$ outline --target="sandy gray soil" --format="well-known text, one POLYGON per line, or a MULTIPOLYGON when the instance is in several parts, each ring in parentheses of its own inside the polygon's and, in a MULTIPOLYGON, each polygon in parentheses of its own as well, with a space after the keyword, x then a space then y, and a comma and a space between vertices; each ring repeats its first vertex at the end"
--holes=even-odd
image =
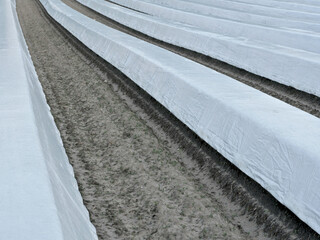
POLYGON ((141 118, 141 109, 110 82, 114 76, 101 71, 96 64, 80 52, 68 40, 46 17, 34 0, 17 0, 18 16, 37 72, 61 135, 69 158, 74 170, 84 202, 90 213, 91 219, 97 230, 100 239, 269 239, 257 223, 255 218, 247 214, 235 203, 225 196, 219 184, 209 179, 185 152, 169 141, 167 137, 156 129, 157 124, 147 117, 141 118))

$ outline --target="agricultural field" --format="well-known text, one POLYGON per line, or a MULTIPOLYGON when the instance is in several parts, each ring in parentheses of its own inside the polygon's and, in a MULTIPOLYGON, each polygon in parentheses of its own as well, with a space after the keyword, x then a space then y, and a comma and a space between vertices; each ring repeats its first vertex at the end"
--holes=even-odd
POLYGON ((320 2, 313 0, 31 0, 1 0, 0 5, 0 194, 0 239, 19 240, 164 239, 320 239, 320 91, 320 2))

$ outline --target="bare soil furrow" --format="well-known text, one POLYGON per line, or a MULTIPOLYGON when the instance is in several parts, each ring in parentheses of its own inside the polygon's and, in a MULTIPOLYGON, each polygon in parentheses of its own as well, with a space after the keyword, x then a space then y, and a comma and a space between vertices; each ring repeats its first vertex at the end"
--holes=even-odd
POLYGON ((197 137, 166 110, 116 69, 86 48, 47 15, 37 0, 17 0, 18 16, 38 75, 57 125, 60 131, 70 161, 73 166, 80 190, 92 221, 96 228, 100 239, 276 239, 315 238, 315 234, 268 194, 197 137))

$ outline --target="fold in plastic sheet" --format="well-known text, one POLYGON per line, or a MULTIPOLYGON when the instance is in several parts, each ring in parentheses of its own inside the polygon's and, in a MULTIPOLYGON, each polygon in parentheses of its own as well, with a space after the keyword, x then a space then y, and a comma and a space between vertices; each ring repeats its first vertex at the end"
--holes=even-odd
POLYGON ((37 76, 19 25, 15 9, 15 0, 2 0, 0 4, 0 144, 0 234, 0 239, 11 240, 23 239, 28 240, 38 240, 81 239, 86 240, 97 239, 95 228, 90 222, 88 213, 85 208, 74 177, 73 169, 69 163, 58 131, 55 124, 37 76))
MULTIPOLYGON (((252 0, 232 0, 232 1, 241 3, 245 4, 254 5, 273 8, 279 9, 296 11, 301 12, 314 13, 318 13, 320 9, 319 10, 320 6, 319 2, 312 1, 310 0, 306 1, 296 0, 287 1, 267 0, 262 0, 258 1, 252 0)), ((159 1, 157 0, 150 0, 153 1, 159 1)), ((202 1, 204 0, 199 0, 202 1)))
MULTIPOLYGON (((299 21, 292 19, 286 16, 287 10, 272 8, 272 12, 277 9, 281 14, 281 18, 267 15, 270 11, 266 11, 265 15, 256 13, 255 8, 259 8, 259 6, 253 5, 247 5, 234 1, 216 0, 212 2, 212 6, 209 6, 208 0, 198 3, 191 0, 147 0, 141 1, 137 2, 131 1, 129 3, 137 10, 150 11, 150 4, 154 4, 155 9, 161 7, 161 6, 186 12, 198 14, 204 16, 212 16, 212 22, 216 18, 232 20, 239 22, 253 24, 259 26, 271 27, 277 29, 289 30, 299 32, 299 31, 306 32, 320 32, 320 25, 315 21, 310 21, 312 22, 305 21, 305 16, 310 16, 310 13, 306 13, 302 12, 301 5, 303 8, 303 5, 299 4, 299 10, 298 14, 301 13, 303 18, 299 21), (247 6, 247 11, 241 11, 238 5, 243 6, 247 6)), ((314 18, 316 20, 320 21, 320 16, 311 14, 314 18)), ((298 16, 295 11, 294 17, 298 16)), ((124 1, 123 4, 127 4, 128 2, 124 1)), ((278 0, 277 3, 281 3, 278 0)), ((312 7, 313 11, 314 7, 312 7)))
MULTIPOLYGON (((209 7, 217 7, 223 9, 227 9, 253 14, 281 19, 281 18, 298 22, 318 23, 320 17, 318 13, 318 7, 315 6, 314 8, 306 7, 309 9, 307 10, 304 9, 304 5, 300 5, 299 9, 295 10, 289 10, 277 7, 269 7, 261 5, 255 0, 255 4, 247 4, 239 1, 229 0, 217 0, 213 1, 201 0, 182 0, 188 4, 192 3, 201 5, 209 7)), ((155 3, 163 5, 172 4, 167 0, 139 0, 142 2, 146 2, 155 3)), ((113 2, 118 2, 123 0, 113 0, 113 2)), ((281 1, 275 1, 279 4, 282 4, 281 1)), ((294 6, 293 5, 291 0, 290 7, 294 6)), ((179 0, 173 0, 174 3, 179 0)), ((293 0, 294 2, 298 2, 297 0, 293 0)), ((307 0, 309 5, 311 2, 307 0)))
POLYGON ((315 117, 237 81, 168 51, 103 25, 73 10, 58 0, 40 0, 50 15, 88 47, 121 71, 146 91, 214 148, 248 175, 259 183, 277 199, 318 232, 320 232, 320 194, 318 190, 320 185, 320 120, 315 117))
POLYGON ((283 84, 315 95, 320 96, 320 86, 319 82, 320 70, 320 35, 317 33, 279 29, 253 25, 217 18, 208 17, 167 8, 135 0, 131 1, 127 0, 114 0, 118 3, 147 13, 153 16, 135 12, 106 2, 102 0, 77 0, 93 8, 97 11, 129 27, 166 42, 202 53, 253 73, 283 84))
MULTIPOLYGON (((161 2, 165 2, 164 4, 169 5, 169 7, 159 5, 142 1, 117 0, 118 2, 126 5, 129 3, 131 7, 138 5, 138 9, 152 15, 150 19, 154 16, 173 22, 181 23, 191 27, 194 27, 200 30, 210 32, 229 37, 253 41, 262 46, 267 45, 283 46, 289 48, 312 52, 315 53, 320 53, 319 45, 320 34, 306 31, 298 31, 295 29, 284 29, 280 26, 276 27, 263 26, 252 23, 252 20, 248 23, 230 20, 225 16, 224 18, 220 18, 194 13, 187 11, 182 7, 182 11, 173 7, 185 6, 185 1, 181 1, 177 4, 169 0, 167 1, 162 0, 161 2)), ((77 0, 80 2, 86 2, 89 4, 100 3, 100 7, 107 6, 115 6, 111 3, 107 3, 103 0, 77 0)), ((136 17, 142 14, 138 12, 135 12, 136 17)), ((125 9, 127 13, 133 12, 129 9, 125 9)), ((123 7, 117 6, 118 10, 123 9, 123 7)), ((320 19, 320 8, 319 10, 319 21, 320 19)), ((197 3, 195 6, 199 6, 197 3)))

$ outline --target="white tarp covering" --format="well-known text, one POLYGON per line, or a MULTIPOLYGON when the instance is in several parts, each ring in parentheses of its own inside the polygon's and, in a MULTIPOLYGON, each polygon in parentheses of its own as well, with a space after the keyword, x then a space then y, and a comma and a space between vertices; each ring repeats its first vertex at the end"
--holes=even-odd
POLYGON ((297 3, 301 4, 310 5, 319 6, 320 8, 320 2, 317 0, 283 0, 283 2, 292 3, 297 3))
POLYGON ((320 5, 315 3, 315 2, 310 1, 310 3, 306 2, 306 0, 304 4, 300 4, 299 0, 294 0, 290 2, 281 1, 273 0, 258 0, 260 1, 252 0, 226 0, 229 1, 238 2, 247 4, 252 5, 265 6, 267 7, 280 9, 289 10, 301 12, 314 13, 319 14, 320 10, 320 5))
POLYGON ((78 1, 91 8, 112 19, 155 38, 189 49, 205 54, 251 72, 271 79, 278 82, 315 95, 320 96, 320 86, 319 82, 320 70, 320 33, 312 33, 279 29, 242 23, 238 23, 233 21, 194 14, 146 3, 139 1, 117 0, 116 2, 132 7, 137 6, 145 6, 138 9, 159 17, 148 16, 107 2, 103 0, 78 0, 78 1))
POLYGON ((75 180, 73 170, 66 155, 61 139, 46 101, 21 31, 15 9, 15 0, 0 0, 0 7, 0 224, 0 238, 4 240, 86 240, 97 239, 95 228, 90 222, 88 212, 85 208, 75 180))
MULTIPOLYGON (((190 26, 195 27, 200 30, 233 38, 247 40, 254 42, 257 45, 261 44, 261 48, 265 45, 275 46, 282 46, 286 48, 293 48, 293 49, 306 51, 317 54, 320 54, 320 34, 311 32, 302 32, 293 30, 262 26, 261 25, 249 24, 237 21, 233 21, 220 18, 216 18, 174 9, 146 3, 144 11, 153 15, 172 22, 176 22, 190 26)), ((86 3, 86 5, 94 5, 96 9, 101 11, 105 6, 111 7, 115 5, 102 0, 79 0, 79 2, 86 3)), ((129 9, 124 9, 128 13, 133 13, 129 9)), ((118 12, 123 8, 117 6, 118 12)), ((136 13, 136 18, 142 13, 136 13)), ((139 1, 139 5, 144 2, 139 1)), ((134 1, 130 1, 131 5, 134 1)), ((182 5, 181 1, 178 5, 182 5)))
MULTIPOLYGON (((270 16, 279 18, 283 18, 293 20, 304 22, 309 22, 318 23, 319 18, 319 14, 311 12, 295 11, 291 10, 287 10, 274 7, 270 7, 259 5, 252 4, 248 4, 232 0, 231 1, 223 0, 216 0, 212 1, 204 0, 184 0, 184 1, 197 3, 198 4, 202 4, 206 6, 213 6, 222 8, 227 9, 232 9, 238 11, 257 14, 264 16, 270 16)), ((167 0, 144 0, 150 2, 158 2, 160 3, 167 0)), ((118 2, 120 0, 113 0, 114 2, 118 2)), ((298 1, 294 0, 292 1, 298 1)))
POLYGON ((259 183, 277 199, 315 230, 320 233, 320 194, 319 190, 320 182, 320 119, 258 91, 233 79, 158 47, 108 27, 89 18, 75 11, 64 4, 59 0, 41 0, 50 15, 87 46, 107 61, 119 69, 158 101, 214 148, 248 175, 259 183))
MULTIPOLYGON (((250 12, 241 11, 237 9, 222 8, 224 6, 210 6, 186 0, 145 0, 145 3, 140 0, 138 4, 134 4, 134 2, 130 2, 133 6, 135 8, 143 10, 143 11, 148 10, 148 3, 153 3, 156 5, 167 7, 193 13, 200 14, 206 16, 211 16, 219 18, 227 19, 236 21, 246 23, 272 27, 282 29, 286 29, 295 31, 314 32, 320 32, 320 15, 318 22, 308 22, 293 20, 284 16, 280 17, 276 17, 264 15, 257 14, 254 10, 250 12)), ((122 3, 126 4, 129 2, 124 2, 122 3)))

